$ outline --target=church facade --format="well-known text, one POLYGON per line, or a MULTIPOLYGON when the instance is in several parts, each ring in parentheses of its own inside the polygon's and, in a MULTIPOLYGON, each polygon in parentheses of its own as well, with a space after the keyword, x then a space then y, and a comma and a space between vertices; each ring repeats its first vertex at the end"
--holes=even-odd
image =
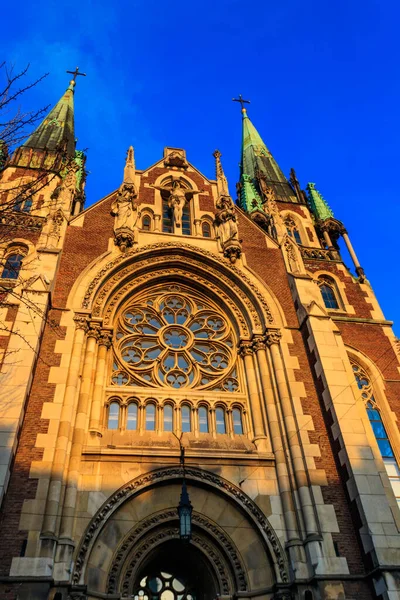
POLYGON ((293 170, 287 180, 242 106, 243 148, 236 202, 230 194, 219 151, 214 151, 216 174, 213 180, 200 173, 182 148, 166 148, 156 163, 143 170, 136 169, 133 147, 121 161, 121 187, 84 210, 85 156, 74 147, 74 79, 63 96, 31 137, 1 167, 0 192, 3 211, 0 226, 1 279, 0 498, 0 597, 9 600, 123 599, 150 600, 278 599, 325 600, 382 598, 393 600, 400 596, 400 438, 396 415, 400 409, 400 348, 353 249, 347 232, 312 182, 303 191, 293 170), (355 268, 344 265, 339 246, 342 237, 355 268))

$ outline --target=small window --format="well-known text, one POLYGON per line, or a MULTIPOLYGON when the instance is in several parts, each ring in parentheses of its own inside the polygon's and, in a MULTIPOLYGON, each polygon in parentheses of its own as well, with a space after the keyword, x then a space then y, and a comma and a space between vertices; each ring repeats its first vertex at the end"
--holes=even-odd
POLYGON ((20 254, 10 254, 7 258, 1 277, 8 279, 17 279, 19 274, 24 256, 20 254))
POLYGON ((190 211, 190 207, 187 201, 184 205, 182 213, 182 234, 187 235, 191 235, 191 226, 190 211))
POLYGON ((320 289, 323 300, 326 308, 331 309, 338 309, 340 308, 338 303, 334 289, 334 283, 326 280, 323 280, 320 285, 320 289))
POLYGON ((115 430, 119 428, 119 417, 120 407, 118 402, 112 402, 109 407, 108 416, 108 429, 115 430))
POLYGON ((219 434, 224 434, 226 433, 225 412, 222 408, 217 408, 216 411, 216 432, 219 434))
POLYGON ((204 407, 200 407, 198 412, 199 418, 199 432, 202 433, 207 433, 209 432, 208 421, 208 412, 206 408, 204 407))
POLYGON ((173 410, 172 406, 168 404, 164 406, 163 414, 164 422, 164 431, 168 432, 172 432, 173 430, 173 410))
POLYGON ((243 433, 243 429, 241 412, 239 409, 235 408, 232 412, 233 428, 234 434, 238 435, 242 435, 243 433))
POLYGON ((211 236, 211 228, 209 223, 205 221, 205 222, 202 223, 202 236, 206 238, 210 238, 211 236))
POLYGON ((145 411, 145 429, 148 431, 155 431, 155 405, 151 403, 152 404, 147 404, 145 411))
POLYGON ((181 409, 182 432, 190 432, 191 430, 191 422, 190 407, 186 405, 183 405, 181 409))
POLYGON ((127 418, 127 430, 137 430, 137 425, 138 407, 136 403, 131 403, 128 405, 127 418))
POLYGON ((285 219, 285 224, 287 232, 296 242, 296 243, 301 245, 302 243, 300 234, 297 226, 294 220, 291 216, 287 216, 285 219))
POLYGON ((150 231, 151 229, 151 220, 150 216, 146 215, 145 215, 142 220, 142 230, 146 231, 150 231))
POLYGON ((32 198, 28 198, 23 204, 22 209, 23 212, 30 213, 32 206, 32 198))

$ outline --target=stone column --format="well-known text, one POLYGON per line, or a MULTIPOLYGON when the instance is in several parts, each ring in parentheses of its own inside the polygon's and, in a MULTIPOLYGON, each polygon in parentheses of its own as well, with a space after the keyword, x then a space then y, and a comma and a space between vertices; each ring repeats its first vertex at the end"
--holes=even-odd
POLYGON ((302 510, 307 536, 315 537, 320 535, 319 529, 316 518, 314 504, 310 492, 301 442, 294 415, 290 393, 286 378, 286 373, 280 350, 280 343, 281 333, 277 330, 267 330, 266 341, 270 350, 280 402, 284 420, 284 424, 287 436, 294 473, 302 510))
POLYGON ((196 237, 202 236, 201 225, 201 220, 199 219, 194 219, 195 235, 196 237))
POLYGON ((357 274, 362 280, 365 279, 365 275, 364 271, 359 262, 348 235, 346 231, 344 230, 342 234, 343 239, 346 245, 348 251, 353 261, 355 268, 357 274))
POLYGON ((291 482, 287 463, 285 455, 285 445, 281 433, 279 419, 270 377, 266 351, 266 344, 264 340, 260 338, 256 338, 253 345, 257 358, 263 393, 267 411, 268 423, 271 440, 272 449, 275 455, 277 478, 284 514, 285 524, 288 542, 292 543, 300 540, 297 520, 297 516, 292 494, 291 482))
MULTIPOLYGON (((82 351, 86 332, 88 328, 87 315, 83 314, 76 314, 74 320, 76 325, 66 386, 63 404, 61 412, 56 445, 53 462, 42 528, 41 538, 54 537, 56 533, 57 518, 63 483, 63 479, 74 416, 77 390, 79 386, 79 375, 82 357, 82 351)), ((45 556, 49 551, 52 556, 52 551, 47 544, 42 541, 42 555, 45 556)))
POLYGON ((159 214, 154 214, 154 231, 156 232, 160 232, 161 230, 160 226, 161 222, 161 215, 159 214))
POLYGON ((79 470, 81 459, 82 448, 85 440, 87 421, 95 355, 97 340, 100 334, 100 324, 91 320, 87 336, 87 341, 82 376, 81 387, 78 402, 74 429, 73 433, 68 475, 60 531, 60 538, 66 538, 68 541, 72 539, 73 526, 79 477, 79 470))
POLYGON ((102 437, 102 425, 101 421, 102 407, 104 400, 103 393, 104 395, 105 380, 108 351, 112 344, 112 331, 107 329, 101 329, 99 333, 98 342, 98 349, 95 379, 91 412, 89 430, 92 435, 102 437))
POLYGON ((254 434, 254 438, 253 440, 259 452, 268 452, 267 438, 265 432, 262 413, 261 402, 259 394, 254 366, 253 355, 253 350, 251 342, 247 341, 242 341, 240 347, 239 354, 243 357, 250 402, 253 426, 254 434))
POLYGON ((329 234, 327 230, 323 230, 323 233, 324 239, 327 245, 328 249, 334 248, 329 234))

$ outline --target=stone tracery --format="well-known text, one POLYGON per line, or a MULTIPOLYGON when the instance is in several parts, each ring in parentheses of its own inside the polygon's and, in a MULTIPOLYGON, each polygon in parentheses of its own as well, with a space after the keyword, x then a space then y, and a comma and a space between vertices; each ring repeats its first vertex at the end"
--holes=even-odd
POLYGON ((177 389, 182 388, 190 388, 211 389, 221 391, 239 391, 239 383, 235 363, 234 339, 232 330, 227 320, 213 304, 199 293, 195 293, 182 286, 171 285, 158 287, 151 293, 142 293, 132 300, 119 316, 116 335, 115 354, 112 382, 117 385, 137 384, 150 386, 165 386, 177 389))

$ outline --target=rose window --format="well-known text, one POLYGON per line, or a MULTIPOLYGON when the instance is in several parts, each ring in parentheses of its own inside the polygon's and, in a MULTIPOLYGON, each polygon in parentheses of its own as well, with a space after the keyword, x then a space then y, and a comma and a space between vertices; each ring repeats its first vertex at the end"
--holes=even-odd
POLYGON ((186 387, 235 392, 239 390, 239 386, 236 369, 236 354, 233 334, 227 320, 209 300, 182 287, 171 286, 148 293, 142 293, 120 315, 116 336, 115 357, 112 379, 114 385, 129 385, 166 386, 177 389, 186 387))

